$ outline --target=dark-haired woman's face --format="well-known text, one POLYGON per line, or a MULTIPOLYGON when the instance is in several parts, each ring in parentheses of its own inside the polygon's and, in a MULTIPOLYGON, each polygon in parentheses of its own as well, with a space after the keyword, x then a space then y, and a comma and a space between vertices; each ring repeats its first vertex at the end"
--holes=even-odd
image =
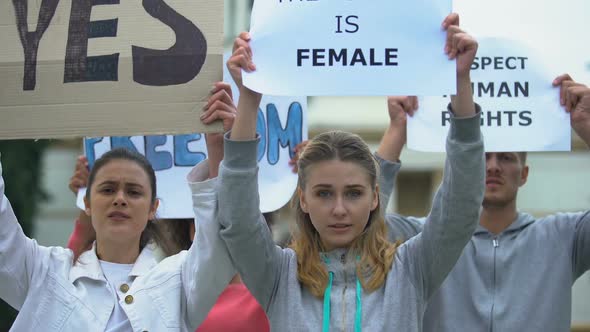
POLYGON ((97 171, 94 181, 90 189, 90 201, 86 201, 86 212, 91 218, 99 243, 103 238, 109 242, 118 242, 139 241, 141 235, 147 224, 148 220, 153 219, 159 202, 151 203, 152 190, 148 176, 141 166, 132 161, 120 159, 110 161, 97 171))

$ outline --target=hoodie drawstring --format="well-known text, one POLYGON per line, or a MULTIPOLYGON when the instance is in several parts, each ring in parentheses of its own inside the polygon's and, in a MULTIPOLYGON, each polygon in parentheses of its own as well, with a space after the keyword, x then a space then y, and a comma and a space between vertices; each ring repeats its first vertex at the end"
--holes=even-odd
MULTIPOLYGON (((327 286, 324 292, 323 315, 323 332, 329 332, 330 328, 330 321, 331 305, 330 300, 333 281, 334 273, 330 271, 329 274, 329 281, 327 286)), ((355 323, 354 332, 361 332, 362 314, 362 298, 361 300, 362 290, 361 284, 357 276, 356 281, 356 306, 355 323)), ((329 259, 325 258, 326 263, 329 263, 329 259)))

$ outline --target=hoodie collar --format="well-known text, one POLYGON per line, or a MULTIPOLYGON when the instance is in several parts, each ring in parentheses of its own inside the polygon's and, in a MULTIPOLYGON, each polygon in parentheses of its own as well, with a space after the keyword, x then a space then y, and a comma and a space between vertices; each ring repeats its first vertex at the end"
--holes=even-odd
POLYGON ((328 252, 321 252, 320 255, 322 261, 326 266, 327 270, 334 273, 334 284, 338 284, 344 280, 350 281, 355 279, 356 273, 356 260, 351 258, 351 254, 348 248, 339 248, 328 252))
MULTIPOLYGON (((518 212, 516 219, 510 224, 511 225, 499 234, 503 234, 511 232, 518 231, 524 228, 530 224, 534 222, 535 218, 528 213, 518 212)), ((492 234, 486 228, 478 224, 476 229, 473 235, 486 234, 492 234)))
MULTIPOLYGON (((98 258, 96 254, 96 242, 94 242, 92 248, 81 254, 70 270, 69 277, 70 282, 74 283, 78 278, 87 278, 99 281, 106 281, 98 258)), ((152 248, 148 244, 140 253, 134 264, 129 276, 132 277, 138 277, 144 275, 155 266, 158 264, 154 256, 152 248)))

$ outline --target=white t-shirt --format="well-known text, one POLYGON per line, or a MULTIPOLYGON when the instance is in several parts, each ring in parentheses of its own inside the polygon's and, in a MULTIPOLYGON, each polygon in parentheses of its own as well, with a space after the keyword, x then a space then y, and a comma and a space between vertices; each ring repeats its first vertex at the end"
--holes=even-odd
POLYGON ((112 292, 117 295, 117 300, 106 326, 105 332, 126 332, 133 331, 132 327, 126 314, 119 303, 119 300, 126 296, 122 289, 126 291, 130 286, 133 280, 129 275, 133 267, 133 264, 120 264, 108 262, 100 260, 100 264, 104 275, 112 292), (126 287, 121 287, 122 285, 126 285, 126 287))

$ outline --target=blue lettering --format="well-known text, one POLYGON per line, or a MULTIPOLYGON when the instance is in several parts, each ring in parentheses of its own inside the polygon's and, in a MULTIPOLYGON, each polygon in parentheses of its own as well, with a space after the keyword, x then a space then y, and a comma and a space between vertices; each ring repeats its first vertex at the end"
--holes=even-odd
POLYGON ((135 151, 139 153, 139 152, 131 140, 131 136, 115 136, 117 137, 112 137, 110 138, 111 144, 111 149, 118 148, 120 147, 129 149, 135 151))
POLYGON ((265 117, 263 112, 259 107, 258 111, 257 122, 257 130, 256 128, 257 133, 260 137, 260 141, 258 145, 257 153, 257 157, 259 162, 261 161, 265 153, 266 148, 267 132, 265 117))
POLYGON ((293 102, 289 107, 286 124, 284 128, 282 127, 276 106, 273 104, 267 104, 268 148, 267 160, 270 165, 275 165, 278 161, 280 156, 279 145, 282 147, 289 147, 289 154, 290 158, 294 158, 294 149, 296 145, 302 141, 303 112, 301 104, 297 102, 293 102))
POLYGON ((202 152, 193 152, 188 149, 188 145, 190 142, 197 141, 201 140, 202 136, 201 134, 190 134, 186 135, 177 135, 173 136, 174 148, 174 158, 176 166, 185 166, 190 167, 195 165, 204 160, 207 156, 202 152))
POLYGON ((165 144, 167 140, 166 135, 156 135, 154 136, 145 136, 145 156, 150 162, 154 170, 154 171, 158 171, 168 169, 172 167, 173 162, 171 153, 167 151, 156 151, 157 147, 165 144))
POLYGON ((91 169, 96 159, 96 154, 94 146, 103 140, 103 137, 98 137, 96 138, 88 138, 84 140, 85 152, 88 161, 88 165, 90 169, 91 169))

